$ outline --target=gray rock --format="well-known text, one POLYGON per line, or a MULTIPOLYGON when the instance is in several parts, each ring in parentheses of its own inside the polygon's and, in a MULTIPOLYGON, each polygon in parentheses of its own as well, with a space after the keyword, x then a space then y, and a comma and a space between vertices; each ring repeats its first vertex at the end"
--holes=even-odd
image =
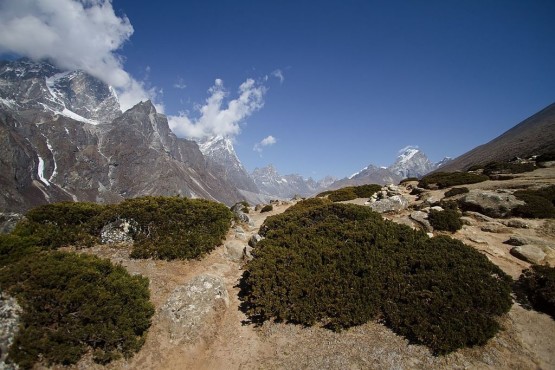
POLYGON ((476 221, 471 217, 466 216, 462 216, 460 219, 464 226, 465 225, 470 226, 474 226, 476 223, 476 221))
POLYGON ((231 207, 231 210, 236 218, 241 222, 248 223, 252 222, 251 221, 250 217, 245 213, 243 211, 244 205, 241 203, 236 203, 235 205, 231 207))
POLYGON ((532 244, 542 247, 546 247, 555 250, 555 244, 551 242, 546 241, 542 239, 533 237, 519 235, 515 235, 510 237, 510 239, 505 243, 514 246, 520 246, 532 244))
POLYGON ((25 218, 24 215, 17 213, 0 213, 0 234, 5 233, 9 233, 13 231, 18 222, 25 218))
POLYGON ((396 195, 385 199, 379 200, 375 202, 370 204, 370 207, 375 211, 379 213, 392 212, 397 212, 405 209, 408 207, 409 203, 407 199, 400 195, 396 195))
POLYGON ((101 240, 102 244, 112 244, 129 243, 133 243, 133 239, 132 235, 137 231, 139 226, 137 222, 133 220, 121 219, 109 223, 104 226, 101 231, 101 240))
POLYGON ((517 199, 514 195, 501 191, 486 191, 477 189, 473 189, 460 199, 459 203, 464 210, 476 211, 491 217, 500 218, 510 215, 512 209, 525 203, 522 201, 517 199))
POLYGON ((468 216, 473 218, 476 220, 486 222, 495 222, 497 221, 493 218, 482 214, 478 212, 468 211, 466 211, 462 213, 466 216, 468 216))
POLYGON ((434 206, 430 207, 430 210, 432 210, 440 212, 444 211, 444 209, 440 206, 434 206))
POLYGON ((542 264, 547 254, 539 247, 534 245, 523 245, 521 246, 517 246, 513 247, 510 251, 511 254, 516 257, 527 262, 535 264, 542 264))
POLYGON ((430 206, 434 206, 440 203, 441 199, 442 198, 429 194, 431 193, 427 193, 422 195, 421 199, 423 202, 423 204, 426 204, 430 206))
POLYGON ((227 258, 232 261, 239 262, 243 260, 245 253, 245 249, 247 246, 245 242, 237 240, 229 240, 224 245, 224 253, 227 258))
POLYGON ((248 245, 253 248, 264 238, 261 236, 257 233, 256 233, 252 235, 248 242, 248 245))
POLYGON ((434 230, 428 220, 428 214, 424 212, 420 211, 411 212, 410 217, 413 220, 423 227, 425 231, 430 232, 434 230))
POLYGON ((15 298, 7 296, 3 293, 0 293, 0 369, 17 369, 17 366, 5 363, 9 348, 13 343, 19 328, 19 318, 22 311, 15 298))
POLYGON ((496 233, 512 233, 512 230, 504 225, 500 223, 496 222, 489 222, 481 226, 481 230, 485 232, 496 233))
POLYGON ((201 335, 208 336, 217 329, 217 319, 221 314, 229 306, 229 298, 225 284, 222 278, 210 275, 198 275, 186 284, 178 287, 173 291, 167 301, 160 309, 160 316, 169 333, 170 338, 173 342, 190 341, 194 341, 201 335))
POLYGON ((517 219, 511 219, 507 220, 502 220, 501 222, 508 227, 515 228, 520 228, 527 229, 531 227, 531 225, 527 222, 525 220, 517 219))

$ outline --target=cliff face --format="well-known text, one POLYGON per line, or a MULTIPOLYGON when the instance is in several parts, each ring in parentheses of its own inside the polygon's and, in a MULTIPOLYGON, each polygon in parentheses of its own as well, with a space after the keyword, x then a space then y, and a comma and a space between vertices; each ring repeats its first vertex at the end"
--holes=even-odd
POLYGON ((0 64, 0 184, 2 188, 0 195, 0 209, 8 211, 21 211, 43 203, 69 200, 111 202, 143 195, 179 195, 212 199, 231 204, 242 198, 234 186, 211 171, 212 166, 205 158, 195 142, 177 138, 170 130, 165 116, 157 113, 151 102, 143 102, 121 114, 114 90, 102 82, 80 71, 62 72, 46 63, 35 63, 25 60, 0 64))

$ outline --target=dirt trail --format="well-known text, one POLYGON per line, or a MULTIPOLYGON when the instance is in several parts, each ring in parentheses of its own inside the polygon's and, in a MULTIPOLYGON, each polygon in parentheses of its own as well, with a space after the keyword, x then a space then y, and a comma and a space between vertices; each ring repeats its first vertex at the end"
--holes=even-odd
MULTIPOLYGON (((232 261, 227 257, 223 245, 217 248, 202 260, 173 262, 129 259, 129 249, 99 246, 86 251, 122 264, 133 274, 142 274, 150 279, 151 298, 157 309, 145 345, 133 358, 114 362, 105 367, 97 365, 88 358, 71 368, 78 369, 303 369, 479 369, 555 369, 555 321, 545 314, 525 310, 516 304, 502 320, 503 330, 483 347, 464 349, 443 357, 435 357, 423 346, 411 344, 382 325, 372 322, 337 333, 317 327, 307 328, 286 324, 266 323, 259 328, 243 323, 246 318, 239 308, 237 284, 242 274, 241 263, 232 261), (211 322, 205 322, 206 332, 215 334, 205 335, 191 343, 173 344, 159 319, 159 310, 176 286, 185 284, 197 275, 206 273, 222 277, 225 281, 230 299, 229 306, 211 322)), ((478 225, 468 227, 454 235, 483 252, 494 262, 515 278, 528 264, 516 259, 508 253, 508 247, 502 243, 509 235, 482 232, 478 225), (483 243, 469 242, 470 236, 476 240, 483 239, 483 243)), ((250 212, 255 227, 244 227, 246 236, 256 233, 267 216, 283 212, 288 206, 274 206, 274 211, 263 214, 250 212)), ((226 240, 236 239, 235 231, 231 230, 226 240)))

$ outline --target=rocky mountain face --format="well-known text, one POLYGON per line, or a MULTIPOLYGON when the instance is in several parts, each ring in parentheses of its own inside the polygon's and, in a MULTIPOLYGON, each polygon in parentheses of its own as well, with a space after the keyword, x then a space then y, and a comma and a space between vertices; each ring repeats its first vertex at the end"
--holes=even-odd
POLYGON ((297 195, 305 197, 318 193, 326 188, 336 180, 329 176, 317 182, 313 178, 305 179, 298 174, 286 175, 280 175, 272 165, 269 166, 261 168, 256 168, 251 174, 251 176, 258 187, 263 194, 274 196, 281 198, 289 199, 297 195))
POLYGON ((528 118, 489 142, 473 149, 439 168, 439 170, 448 172, 467 169, 473 165, 483 165, 492 162, 506 162, 516 157, 524 158, 549 153, 555 153, 555 103, 528 118))
POLYGON ((394 163, 387 167, 378 167, 371 164, 349 177, 337 181, 330 186, 329 189, 338 189, 347 186, 356 186, 373 183, 382 185, 389 184, 396 184, 404 178, 413 177, 419 178, 436 169, 441 165, 449 162, 451 158, 446 158, 437 163, 431 162, 425 154, 417 148, 411 147, 407 147, 402 150, 394 163))
POLYGON ((214 199, 230 204, 243 198, 233 185, 212 171, 215 166, 205 159, 195 142, 177 138, 171 131, 165 116, 157 113, 151 102, 143 102, 121 114, 115 92, 103 82, 80 71, 63 72, 49 64, 21 60, 14 62, 1 62, 0 70, 0 209, 7 211, 23 211, 39 204, 68 200, 103 202, 115 202, 125 198, 146 195, 178 195, 214 199))
POLYGON ((202 153, 211 163, 212 169, 214 173, 234 186, 239 189, 254 193, 258 193, 259 189, 242 164, 237 155, 233 146, 231 139, 221 136, 209 137, 198 142, 199 148, 202 153))

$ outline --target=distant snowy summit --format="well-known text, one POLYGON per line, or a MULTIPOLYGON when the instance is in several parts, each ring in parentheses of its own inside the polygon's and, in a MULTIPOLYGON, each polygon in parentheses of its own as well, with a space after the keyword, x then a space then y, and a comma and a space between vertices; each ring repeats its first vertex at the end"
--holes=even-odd
POLYGON ((329 176, 317 181, 311 178, 305 179, 300 174, 280 175, 272 164, 262 168, 256 168, 251 174, 257 186, 263 194, 274 195, 280 198, 291 198, 296 195, 305 196, 311 196, 325 189, 337 179, 329 176))
POLYGON ((382 184, 397 183, 405 178, 414 177, 419 178, 435 170, 445 163, 449 162, 451 158, 445 158, 441 161, 436 163, 431 162, 427 156, 422 151, 415 147, 409 146, 400 150, 399 154, 394 163, 387 167, 379 167, 371 164, 348 177, 335 182, 328 187, 331 189, 337 189, 345 186, 369 184, 371 183, 382 184))

